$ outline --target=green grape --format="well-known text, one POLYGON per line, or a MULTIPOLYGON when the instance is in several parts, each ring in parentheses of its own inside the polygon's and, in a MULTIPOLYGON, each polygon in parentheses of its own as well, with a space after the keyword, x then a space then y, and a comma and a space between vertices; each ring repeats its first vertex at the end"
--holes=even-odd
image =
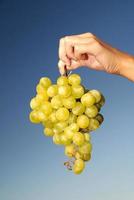
POLYGON ((104 119, 103 115, 99 113, 95 118, 95 119, 99 121, 100 125, 104 120, 104 119))
POLYGON ((69 128, 73 131, 76 132, 80 131, 79 130, 79 126, 75 123, 71 123, 73 124, 70 124, 69 128))
POLYGON ((38 111, 34 110, 30 112, 32 113, 29 114, 29 120, 33 123, 37 123, 35 124, 40 123, 40 120, 38 118, 37 112, 38 111))
POLYGON ((85 115, 82 115, 78 116, 77 121, 77 125, 80 127, 78 128, 83 128, 84 129, 88 127, 90 122, 90 119, 85 115))
POLYGON ((68 122, 68 124, 76 123, 77 117, 77 116, 70 112, 68 122))
POLYGON ((53 123, 57 123, 58 121, 56 117, 56 111, 53 111, 49 116, 49 120, 53 123))
POLYGON ((91 135, 88 133, 84 133, 85 141, 89 142, 90 140, 91 142, 91 135))
POLYGON ((64 145, 70 145, 71 143, 71 142, 64 133, 62 134, 61 135, 61 143, 64 145))
POLYGON ((73 157, 75 154, 76 150, 74 144, 70 144, 70 145, 65 146, 65 155, 69 157, 73 157))
POLYGON ((85 108, 82 103, 78 102, 76 102, 76 104, 74 108, 72 109, 72 113, 76 115, 81 115, 85 112, 85 108))
POLYGON ((53 142, 57 145, 61 145, 62 144, 61 139, 61 138, 60 134, 55 133, 53 136, 53 142))
POLYGON ((86 142, 81 146, 79 148, 79 153, 83 155, 83 154, 87 154, 91 153, 92 149, 92 144, 88 142, 86 142))
POLYGON ((85 111, 85 113, 89 118, 93 118, 94 117, 98 114, 98 110, 96 106, 94 105, 90 106, 92 107, 87 107, 85 111))
POLYGON ((58 91, 58 86, 56 84, 52 84, 54 85, 49 86, 47 90, 47 94, 49 97, 53 97, 57 95, 58 91))
POLYGON ((77 74, 72 74, 68 77, 68 81, 70 85, 79 85, 81 83, 81 79, 79 75, 77 74))
POLYGON ((89 92, 87 93, 85 93, 81 98, 81 102, 84 106, 89 107, 93 105, 93 103, 94 105, 96 100, 95 97, 89 92))
POLYGON ((67 85, 62 85, 64 86, 59 86, 58 90, 58 94, 63 98, 66 98, 70 96, 72 91, 71 88, 71 86, 67 85))
POLYGON ((48 116, 41 110, 37 110, 37 115, 40 122, 43 122, 48 120, 48 116))
POLYGON ((68 108, 66 109, 71 109, 75 107, 76 103, 76 101, 74 97, 72 96, 68 96, 70 97, 65 98, 62 100, 64 107, 68 108))
POLYGON ((97 104, 101 99, 101 93, 97 90, 90 90, 90 93, 95 97, 96 101, 97 104))
POLYGON ((85 161, 89 161, 91 158, 91 153, 87 154, 83 154, 82 156, 82 159, 85 161))
POLYGON ((76 159, 73 167, 73 171, 75 174, 79 174, 84 170, 85 166, 85 164, 83 160, 81 159, 76 159))
POLYGON ((46 101, 43 101, 45 102, 41 105, 40 109, 45 113, 43 114, 50 115, 52 112, 52 107, 50 102, 46 101))
POLYGON ((77 86, 72 86, 72 96, 77 99, 81 98, 84 93, 84 89, 83 86, 79 85, 75 85, 77 86))
POLYGON ((36 97, 35 97, 31 99, 30 104, 31 109, 35 109, 39 107, 40 105, 40 101, 37 101, 36 97))
POLYGON ((92 119, 94 118, 90 119, 89 130, 91 130, 92 131, 97 129, 97 127, 98 129, 100 125, 98 120, 96 119, 92 119))
POLYGON ((43 94, 45 89, 44 88, 41 84, 37 84, 36 89, 37 94, 43 94))
POLYGON ((78 152, 75 153, 75 158, 78 159, 82 158, 82 155, 78 152))
POLYGON ((67 109, 63 107, 61 108, 59 108, 56 112, 56 118, 60 121, 64 121, 68 120, 69 116, 69 112, 68 109, 67 109))
POLYGON ((44 131, 44 135, 46 136, 50 136, 50 137, 54 135, 54 133, 52 129, 50 128, 45 128, 44 131))
POLYGON ((65 76, 60 76, 57 80, 57 85, 59 86, 68 85, 68 78, 65 76))
POLYGON ((102 107, 105 103, 105 99, 103 95, 101 93, 101 101, 100 99, 99 103, 101 106, 102 107))
POLYGON ((64 130, 64 133, 69 140, 72 140, 75 133, 75 132, 70 129, 70 127, 66 127, 64 130))
POLYGON ((36 97, 37 101, 40 101, 42 104, 43 101, 47 101, 49 98, 47 94, 47 91, 45 89, 43 93, 41 93, 37 94, 36 97))
POLYGON ((83 145, 85 141, 84 135, 80 132, 76 132, 73 137, 73 143, 79 146, 83 145))
POLYGON ((50 79, 47 77, 42 77, 39 82, 39 84, 43 86, 45 88, 47 88, 52 84, 50 79))
POLYGON ((68 125, 69 124, 65 121, 61 121, 57 123, 54 125, 54 129, 55 127, 59 132, 59 133, 63 132, 63 131, 68 125))
POLYGON ((62 100, 60 96, 58 95, 54 96, 51 100, 51 104, 52 108, 57 109, 61 107, 62 107, 63 103, 62 105, 62 100))

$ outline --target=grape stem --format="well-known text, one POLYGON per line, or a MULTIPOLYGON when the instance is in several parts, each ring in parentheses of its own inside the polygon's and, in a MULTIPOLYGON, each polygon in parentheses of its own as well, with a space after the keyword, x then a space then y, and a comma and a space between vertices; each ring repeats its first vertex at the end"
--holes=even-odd
POLYGON ((68 74, 66 65, 64 66, 65 76, 68 77, 68 74))

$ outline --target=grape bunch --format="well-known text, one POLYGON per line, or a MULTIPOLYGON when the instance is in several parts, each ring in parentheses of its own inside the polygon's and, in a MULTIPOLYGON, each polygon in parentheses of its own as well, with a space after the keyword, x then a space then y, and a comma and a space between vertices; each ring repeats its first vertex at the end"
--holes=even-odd
POLYGON ((44 135, 52 138, 53 142, 57 145, 63 145, 65 149, 65 155, 70 159, 67 161, 63 163, 69 170, 73 170, 74 174, 80 174, 84 170, 85 166, 85 162, 91 159, 92 146, 91 141, 91 132, 99 128, 104 119, 102 115, 99 113, 101 108, 104 104, 105 100, 103 95, 97 90, 91 90, 85 89, 81 82, 81 77, 77 74, 72 74, 68 76, 60 76, 57 80, 57 84, 52 84, 51 80, 47 77, 42 77, 37 85, 36 90, 37 93, 35 97, 31 99, 30 103, 31 111, 29 116, 31 123, 41 123, 44 128, 44 135))

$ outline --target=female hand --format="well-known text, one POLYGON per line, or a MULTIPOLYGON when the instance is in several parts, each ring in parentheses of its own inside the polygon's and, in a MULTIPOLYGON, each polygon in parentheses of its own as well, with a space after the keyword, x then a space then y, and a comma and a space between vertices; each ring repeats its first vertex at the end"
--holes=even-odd
POLYGON ((59 61, 58 66, 61 74, 64 74, 64 68, 65 64, 68 70, 72 70, 82 66, 84 66, 97 70, 102 70, 108 72, 108 73, 117 74, 124 76, 134 81, 134 57, 133 57, 114 48, 98 39, 96 36, 91 33, 86 33, 84 34, 68 36, 65 37, 60 39, 59 48, 59 61))

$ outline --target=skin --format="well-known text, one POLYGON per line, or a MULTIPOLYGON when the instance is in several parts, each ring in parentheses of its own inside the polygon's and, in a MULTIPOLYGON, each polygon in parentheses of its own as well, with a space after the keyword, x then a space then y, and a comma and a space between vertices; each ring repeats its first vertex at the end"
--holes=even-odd
POLYGON ((60 73, 63 74, 65 73, 65 65, 67 69, 68 70, 72 70, 82 66, 86 66, 87 67, 95 70, 99 70, 107 72, 107 73, 119 75, 129 79, 129 80, 134 81, 134 56, 130 55, 119 50, 107 44, 99 39, 94 35, 91 33, 84 33, 84 34, 68 36, 61 38, 59 44, 59 60, 58 65, 60 73))

